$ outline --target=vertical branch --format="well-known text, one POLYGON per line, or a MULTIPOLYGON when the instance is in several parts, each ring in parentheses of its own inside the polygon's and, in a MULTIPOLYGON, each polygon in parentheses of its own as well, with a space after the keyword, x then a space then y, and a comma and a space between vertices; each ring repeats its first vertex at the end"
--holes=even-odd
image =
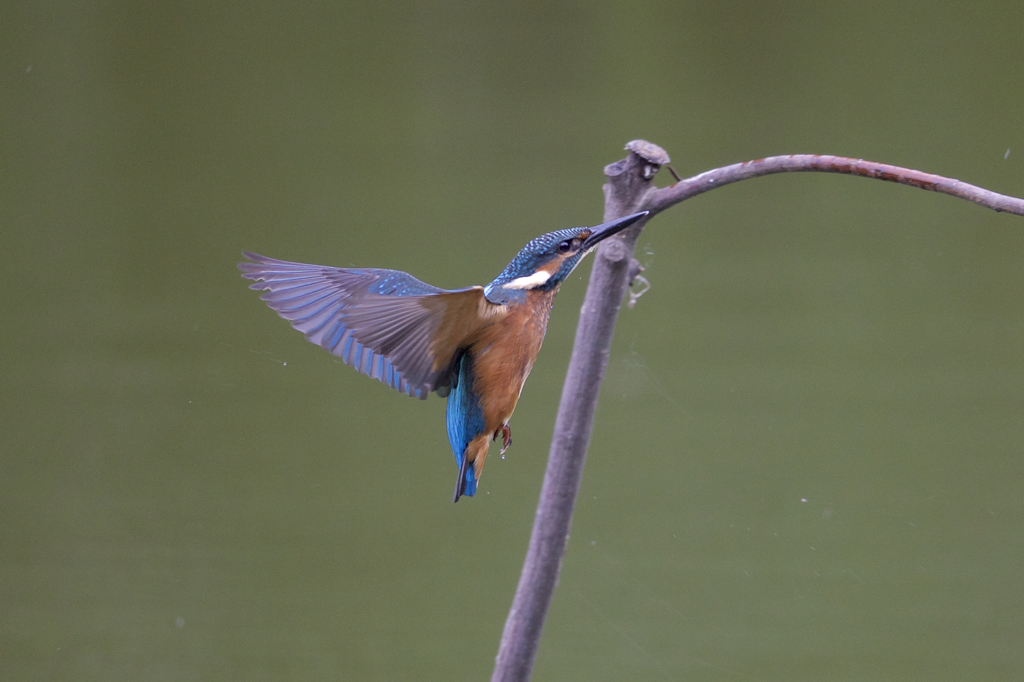
MULTIPOLYGON (((635 243, 646 218, 609 240, 598 249, 579 320, 574 347, 561 399, 547 466, 528 551, 512 606, 506 622, 491 682, 522 682, 530 678, 543 625, 557 580, 568 537, 592 428, 599 390, 607 365, 616 318, 627 286, 627 272, 635 243)), ((632 152, 627 158, 605 167, 605 222, 633 213, 653 189, 652 178, 658 167, 632 152)))

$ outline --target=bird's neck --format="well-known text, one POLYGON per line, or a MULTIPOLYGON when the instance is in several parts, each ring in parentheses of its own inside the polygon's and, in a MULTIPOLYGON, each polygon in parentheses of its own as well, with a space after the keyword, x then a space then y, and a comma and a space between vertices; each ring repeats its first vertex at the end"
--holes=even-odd
POLYGON ((505 284, 496 280, 484 288, 484 294, 488 301, 497 305, 514 305, 524 303, 526 300, 527 291, 523 289, 518 289, 505 286, 505 284))

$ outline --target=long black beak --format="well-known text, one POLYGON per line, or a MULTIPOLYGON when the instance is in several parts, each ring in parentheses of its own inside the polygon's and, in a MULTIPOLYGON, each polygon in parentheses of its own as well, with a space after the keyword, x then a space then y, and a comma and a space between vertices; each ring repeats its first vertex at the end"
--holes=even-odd
POLYGON ((626 228, 648 215, 650 211, 643 211, 610 221, 591 228, 591 234, 584 243, 584 248, 588 250, 593 248, 604 239, 616 234, 626 228))

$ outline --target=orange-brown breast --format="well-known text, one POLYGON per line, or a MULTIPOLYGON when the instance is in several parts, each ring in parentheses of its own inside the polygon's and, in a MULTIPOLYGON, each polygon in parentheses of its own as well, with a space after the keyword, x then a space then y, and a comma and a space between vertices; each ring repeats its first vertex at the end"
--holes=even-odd
POLYGON ((510 307, 508 315, 498 323, 484 329, 470 342, 469 351, 473 355, 476 378, 474 392, 478 395, 485 422, 485 433, 490 434, 508 422, 514 410, 524 384, 540 351, 557 287, 549 291, 532 290, 527 292, 525 303, 510 307))

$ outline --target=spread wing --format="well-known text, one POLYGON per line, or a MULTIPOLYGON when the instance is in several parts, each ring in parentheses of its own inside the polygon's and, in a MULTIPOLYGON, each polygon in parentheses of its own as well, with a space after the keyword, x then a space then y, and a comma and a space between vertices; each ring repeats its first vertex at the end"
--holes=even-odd
POLYGON ((424 283, 404 272, 382 269, 353 269, 293 263, 244 252, 249 261, 238 265, 244 277, 256 281, 249 288, 266 291, 260 298, 313 342, 339 357, 358 371, 409 395, 425 399, 432 390, 445 395, 450 387, 452 370, 457 352, 473 334, 505 314, 505 308, 486 301, 481 286, 458 290, 445 290, 424 283))

